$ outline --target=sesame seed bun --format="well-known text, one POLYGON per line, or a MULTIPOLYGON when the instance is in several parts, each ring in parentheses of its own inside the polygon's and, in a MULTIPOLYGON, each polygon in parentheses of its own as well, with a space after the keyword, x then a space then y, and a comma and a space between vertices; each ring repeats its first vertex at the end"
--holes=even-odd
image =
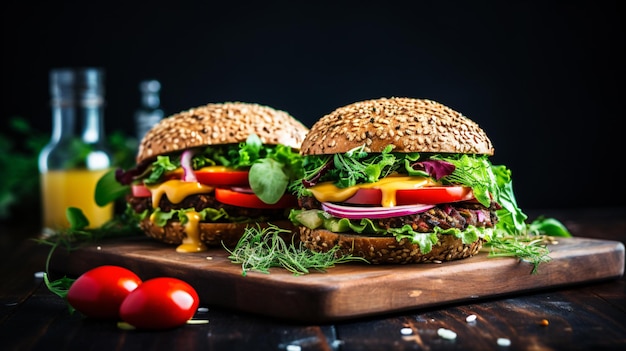
POLYGON ((365 258, 370 264, 397 264, 420 263, 435 263, 462 259, 471 257, 479 252, 483 245, 483 238, 469 244, 463 244, 462 239, 452 235, 438 234, 438 242, 432 246, 432 250, 425 254, 421 252, 418 244, 412 244, 406 239, 398 240, 394 237, 371 237, 345 233, 336 233, 323 229, 310 229, 301 225, 300 229, 300 241, 309 249, 320 252, 326 252, 336 245, 340 247, 337 255, 349 255, 365 258))
POLYGON ((136 159, 137 163, 162 155, 190 148, 211 145, 239 143, 245 141, 250 134, 256 133, 265 145, 276 145, 280 144, 299 149, 302 142, 309 129, 286 112, 258 104, 238 102, 227 102, 225 103, 212 103, 175 114, 163 119, 146 133, 140 144, 136 159))
MULTIPOLYGON (((180 112, 163 119, 146 133, 140 144, 136 160, 137 164, 150 162, 160 155, 169 155, 192 148, 213 145, 239 144, 245 142, 251 134, 256 134, 265 146, 281 145, 291 147, 296 153, 309 129, 287 112, 254 103, 232 102, 224 103, 212 103, 180 112)), ((239 240, 247 227, 251 225, 265 227, 271 224, 287 229, 293 228, 293 224, 277 212, 285 209, 252 209, 231 205, 215 204, 215 193, 211 191, 206 193, 186 195, 185 200, 189 199, 190 205, 184 205, 199 210, 213 206, 228 206, 230 213, 247 217, 248 209, 256 213, 249 218, 267 218, 267 222, 244 223, 234 222, 228 223, 204 221, 197 224, 197 228, 193 228, 193 232, 199 234, 199 240, 208 246, 234 246, 239 240)), ((139 226, 147 236, 168 244, 181 244, 189 234, 175 215, 162 227, 147 218, 141 221, 139 226)), ((151 198, 130 196, 128 201, 137 206, 135 210, 138 214, 147 209, 152 212, 151 198)), ((171 208, 180 209, 181 201, 177 201, 171 208)))
POLYGON ((314 155, 344 153, 354 148, 365 145, 365 152, 382 152, 389 144, 394 147, 394 152, 460 153, 493 155, 494 149, 490 140, 478 124, 456 111, 437 102, 425 99, 403 98, 392 97, 363 101, 341 107, 324 116, 314 124, 302 143, 301 151, 302 155, 314 155))
MULTIPOLYGON (((391 144, 393 152, 402 153, 417 152, 421 153, 493 155, 494 149, 490 140, 478 124, 456 111, 435 101, 424 99, 393 97, 361 101, 338 108, 318 120, 311 128, 304 140, 300 151, 304 156, 342 154, 359 147, 364 147, 364 151, 371 153, 380 153, 391 144)), ((336 233, 323 228, 311 229, 303 225, 299 225, 300 242, 313 251, 327 251, 336 246, 340 247, 338 255, 350 255, 364 258, 373 264, 397 264, 450 261, 467 258, 477 254, 483 245, 484 239, 480 238, 471 243, 463 243, 462 239, 453 234, 437 234, 438 241, 432 245, 432 250, 427 253, 422 252, 418 243, 413 243, 407 238, 398 239, 388 231, 388 236, 371 236, 349 232, 336 233)), ((420 219, 416 217, 393 223, 391 215, 381 227, 391 222, 390 227, 395 228, 398 222, 417 226, 420 219)), ((430 223, 438 223, 436 216, 430 223)))

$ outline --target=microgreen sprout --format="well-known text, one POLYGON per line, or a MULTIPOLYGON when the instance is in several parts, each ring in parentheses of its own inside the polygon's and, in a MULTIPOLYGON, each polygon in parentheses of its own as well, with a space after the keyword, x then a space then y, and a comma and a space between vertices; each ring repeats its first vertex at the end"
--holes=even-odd
POLYGON ((326 252, 315 252, 304 248, 303 244, 288 243, 280 236, 290 234, 292 231, 272 225, 266 227, 248 227, 237 244, 232 250, 225 248, 230 254, 229 258, 233 263, 242 265, 242 275, 245 276, 249 270, 269 274, 272 267, 281 267, 297 276, 307 274, 312 270, 323 272, 337 264, 352 261, 361 261, 367 263, 365 259, 348 255, 336 255, 339 247, 335 247, 326 252))
MULTIPOLYGON (((493 203, 497 204, 496 214, 498 219, 493 228, 493 233, 486 242, 483 251, 489 251, 489 257, 514 257, 533 264, 533 273, 537 273, 538 264, 550 261, 549 252, 547 245, 556 243, 551 237, 571 237, 569 230, 558 219, 541 217, 529 223, 527 215, 518 207, 514 194, 510 170, 502 165, 492 165, 487 155, 447 154, 393 153, 390 147, 379 153, 367 153, 362 146, 343 154, 330 155, 309 155, 303 159, 303 177, 291 183, 290 190, 299 196, 311 196, 311 192, 306 188, 322 182, 331 181, 340 189, 363 183, 373 183, 390 174, 403 174, 433 177, 444 185, 457 184, 471 187, 474 197, 486 208, 491 208, 493 203), (425 162, 440 162, 436 166, 453 165, 437 176, 413 165, 425 162)), ((393 235, 400 239, 407 235, 404 227, 393 230, 372 225, 367 230, 374 230, 379 234, 393 235)), ((363 225, 342 219, 349 224, 351 230, 361 234, 363 225)), ((431 242, 420 242, 421 249, 425 250, 431 242)), ((291 221, 298 221, 297 212, 292 211, 291 221)), ((409 237, 413 240, 427 237, 422 234, 409 237)), ((462 233, 474 235, 465 229, 462 233)), ((333 223, 339 220, 325 222, 333 223)))
POLYGON ((527 261, 533 264, 532 274, 537 273, 538 267, 541 263, 545 263, 551 261, 549 254, 549 250, 546 245, 548 237, 531 235, 529 236, 494 236, 487 246, 489 253, 489 257, 516 257, 521 260, 527 261))

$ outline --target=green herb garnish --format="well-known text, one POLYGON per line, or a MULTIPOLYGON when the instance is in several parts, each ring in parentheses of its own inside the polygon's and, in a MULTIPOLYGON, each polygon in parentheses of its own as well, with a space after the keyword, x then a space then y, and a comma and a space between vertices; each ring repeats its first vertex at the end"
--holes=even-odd
MULTIPOLYGON (((100 227, 95 229, 87 229, 90 223, 80 208, 68 207, 66 210, 66 217, 70 223, 70 227, 35 239, 34 240, 40 244, 50 245, 51 247, 46 259, 45 270, 43 278, 47 288, 56 295, 64 299, 66 298, 68 289, 75 280, 64 276, 60 279, 50 280, 49 275, 49 264, 54 252, 59 247, 63 247, 69 252, 80 247, 83 244, 96 241, 103 238, 120 237, 140 234, 135 221, 125 218, 126 214, 114 218, 100 227)), ((71 313, 75 310, 68 304, 71 313)))
MULTIPOLYGON (((262 201, 268 204, 274 204, 283 196, 288 189, 291 181, 302 177, 302 157, 299 153, 287 146, 281 144, 277 145, 265 145, 256 134, 251 134, 245 141, 237 144, 211 145, 195 150, 191 162, 193 170, 197 170, 204 167, 218 165, 228 167, 237 170, 249 170, 248 180, 253 191, 262 201)), ((133 179, 142 179, 145 184, 156 184, 162 182, 166 174, 179 168, 181 155, 173 154, 169 155, 161 155, 140 174, 133 174, 133 179)), ((102 193, 110 192, 110 196, 100 196, 98 200, 111 202, 129 190, 129 186, 109 182, 106 191, 102 189, 102 193)), ((96 188, 96 194, 100 189, 96 188)))
MULTIPOLYGON (((390 146, 379 153, 367 153, 362 146, 343 154, 331 155, 311 155, 303 158, 303 177, 290 185, 291 191, 301 196, 311 196, 311 192, 306 188, 305 184, 316 184, 330 180, 341 189, 363 183, 373 183, 390 174, 433 176, 411 167, 418 159, 443 161, 453 165, 454 171, 435 180, 445 185, 458 184, 471 187, 475 198, 484 206, 488 208, 495 202, 499 208, 496 212, 499 220, 494 228, 489 228, 489 235, 479 235, 486 240, 486 249, 491 249, 490 257, 501 256, 509 256, 533 263, 535 273, 540 263, 549 261, 546 237, 553 236, 571 236, 566 227, 556 219, 539 218, 528 225, 526 221, 528 217, 517 205, 513 190, 511 171, 502 165, 491 165, 487 155, 410 153, 393 153, 390 146)), ((429 251, 430 243, 426 235, 431 233, 419 233, 418 237, 408 229, 400 228, 393 230, 364 224, 366 220, 344 220, 353 232, 394 235, 399 241, 402 237, 423 239, 419 242, 421 250, 429 251)), ((296 218, 302 211, 294 210, 291 214, 290 218, 294 224, 304 224, 296 218)), ((335 220, 316 221, 317 225, 333 230, 326 225, 340 221, 335 220)), ((454 235, 465 237, 468 233, 455 230, 454 235)))
POLYGON ((253 162, 249 170, 249 178, 250 186, 256 195, 264 202, 270 204, 274 204, 284 195, 288 188, 291 181, 302 177, 302 159, 301 155, 285 145, 277 145, 273 147, 268 146, 258 159, 253 162))
POLYGON ((514 257, 529 262, 533 265, 532 274, 537 273, 538 267, 541 263, 549 262, 551 259, 549 255, 550 252, 546 246, 548 238, 543 236, 521 236, 498 236, 493 238, 483 250, 489 251, 488 257, 514 257))
POLYGON ((272 225, 265 228, 258 227, 248 227, 233 250, 224 247, 230 254, 229 259, 234 263, 242 265, 242 275, 246 277, 247 271, 255 271, 268 274, 271 267, 282 267, 297 276, 310 273, 311 269, 321 272, 325 272, 329 268, 333 267, 337 264, 352 261, 361 261, 367 263, 365 259, 348 255, 335 255, 340 247, 335 247, 326 252, 315 252, 304 248, 302 244, 287 243, 280 235, 291 233, 291 231, 272 225))

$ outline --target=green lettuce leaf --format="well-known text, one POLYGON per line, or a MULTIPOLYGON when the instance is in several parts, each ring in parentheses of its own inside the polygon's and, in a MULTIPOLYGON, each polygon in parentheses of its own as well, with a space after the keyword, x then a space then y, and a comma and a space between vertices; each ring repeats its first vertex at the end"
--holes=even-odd
MULTIPOLYGON (((218 222, 248 223, 257 222, 265 222, 268 220, 264 217, 258 218, 253 218, 242 216, 232 216, 223 208, 218 209, 212 208, 205 208, 198 212, 198 213, 202 222, 209 222, 213 223, 218 222)), ((166 212, 161 210, 160 208, 156 208, 153 212, 150 218, 154 221, 155 224, 161 227, 165 226, 169 220, 176 219, 184 224, 188 221, 186 213, 194 210, 193 208, 181 209, 174 209, 166 212)))
POLYGON ((379 226, 371 220, 366 218, 353 220, 334 217, 326 212, 321 210, 302 210, 292 209, 290 213, 289 218, 294 225, 302 225, 312 229, 322 228, 336 233, 351 232, 368 236, 394 236, 398 241, 405 239, 414 244, 418 244, 422 253, 429 253, 432 249, 432 245, 438 242, 437 234, 448 235, 453 235, 462 239, 464 244, 470 244, 481 238, 488 241, 492 238, 493 229, 470 226, 464 230, 460 230, 455 228, 443 229, 436 227, 433 232, 423 233, 414 231, 410 225, 405 225, 399 228, 391 228, 389 229, 379 226), (314 218, 321 218, 321 221, 314 218))
POLYGON ((158 183, 163 176, 168 172, 176 170, 180 165, 180 159, 175 164, 171 161, 169 156, 157 156, 157 160, 151 165, 151 171, 148 177, 143 179, 145 184, 151 184, 158 183))

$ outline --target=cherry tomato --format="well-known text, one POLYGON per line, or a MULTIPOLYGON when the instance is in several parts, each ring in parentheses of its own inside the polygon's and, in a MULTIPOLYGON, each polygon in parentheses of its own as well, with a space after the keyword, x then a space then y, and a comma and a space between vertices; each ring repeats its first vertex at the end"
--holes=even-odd
POLYGON ((186 282, 176 278, 164 277, 160 277, 147 280, 136 289, 130 293, 122 303, 119 310, 121 320, 139 329, 167 329, 179 326, 184 324, 194 316, 199 304, 199 297, 195 289, 186 282))
MULTIPOLYGON (((474 198, 470 187, 456 186, 442 186, 438 187, 426 187, 415 189, 396 190, 396 205, 423 204, 434 204, 447 203, 470 200, 474 198)), ((363 188, 358 190, 354 195, 343 202, 355 204, 380 205, 382 197, 380 189, 363 188)))
POLYGON ((282 197, 274 204, 269 204, 265 203, 253 193, 235 191, 230 189, 220 188, 215 188, 215 198, 222 203, 242 207, 252 208, 275 209, 293 207, 298 203, 294 195, 286 194, 282 197))
POLYGON ((84 273, 75 280, 67 291, 67 300, 70 305, 83 314, 88 317, 100 319, 119 319, 119 308, 123 301, 129 294, 132 291, 142 284, 142 280, 133 272, 123 267, 110 265, 104 265, 92 269, 84 273))

